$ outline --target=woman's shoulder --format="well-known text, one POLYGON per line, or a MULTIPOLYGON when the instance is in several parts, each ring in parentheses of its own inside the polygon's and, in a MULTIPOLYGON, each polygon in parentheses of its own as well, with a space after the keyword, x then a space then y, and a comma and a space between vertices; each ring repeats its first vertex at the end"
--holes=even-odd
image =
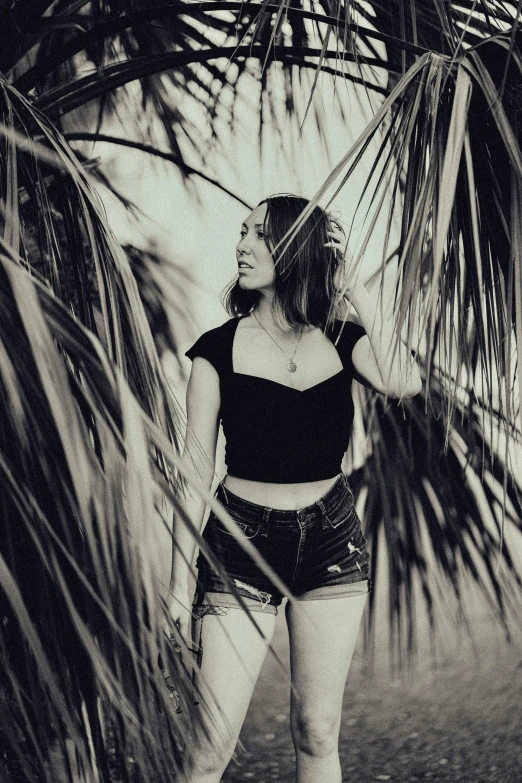
POLYGON ((352 360, 351 358, 353 349, 358 340, 366 335, 366 331, 360 322, 351 319, 349 320, 336 320, 331 323, 328 329, 328 335, 336 347, 344 365, 353 369, 352 360))
POLYGON ((350 318, 346 320, 340 319, 336 319, 331 322, 328 328, 329 335, 340 342, 345 342, 348 340, 356 342, 359 339, 366 334, 365 330, 360 321, 350 318))
POLYGON ((237 324, 240 318, 236 317, 232 317, 220 325, 204 332, 198 339, 217 340, 224 337, 232 332, 233 329, 237 324))
POLYGON ((226 369, 231 358, 231 351, 233 335, 239 319, 235 317, 228 320, 219 326, 206 331, 199 337, 190 349, 184 354, 192 360, 198 355, 208 360, 215 368, 220 373, 226 369))

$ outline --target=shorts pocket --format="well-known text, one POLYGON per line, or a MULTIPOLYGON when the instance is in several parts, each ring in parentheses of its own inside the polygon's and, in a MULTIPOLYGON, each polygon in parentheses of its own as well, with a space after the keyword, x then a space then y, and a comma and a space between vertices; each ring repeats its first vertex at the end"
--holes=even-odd
MULTIPOLYGON (((245 536, 250 539, 254 538, 258 533, 260 525, 259 523, 249 522, 239 519, 228 511, 229 514, 234 522, 245 536)), ((227 536, 232 539, 235 537, 226 529, 221 521, 213 513, 213 524, 215 532, 220 535, 227 536)))
POLYGON ((330 526, 334 529, 340 528, 344 526, 348 528, 355 527, 359 521, 353 502, 351 502, 348 508, 344 505, 335 512, 327 515, 327 520, 330 526))

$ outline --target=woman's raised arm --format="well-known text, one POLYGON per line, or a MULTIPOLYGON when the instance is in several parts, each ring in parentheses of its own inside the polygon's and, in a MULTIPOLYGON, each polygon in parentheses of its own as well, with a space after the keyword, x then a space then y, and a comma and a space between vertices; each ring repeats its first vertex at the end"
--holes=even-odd
POLYGON ((394 348, 396 339, 392 320, 382 316, 380 304, 377 297, 372 296, 361 283, 350 292, 349 299, 356 311, 367 334, 355 344, 352 354, 353 365, 358 373, 379 392, 389 397, 413 397, 421 391, 422 384, 418 367, 415 359, 402 341, 394 348))
MULTIPOLYGON (((356 342, 352 352, 352 361, 355 369, 361 378, 376 390, 389 397, 413 397, 421 391, 422 383, 417 363, 405 344, 400 341, 395 345, 396 341, 393 320, 382 313, 382 303, 378 295, 369 292, 362 283, 357 282, 356 271, 352 268, 347 270, 344 263, 339 265, 336 284, 355 309, 367 336, 363 337, 356 342)), ((349 255, 345 236, 340 230, 333 228, 328 232, 331 239, 325 246, 337 249, 344 260, 349 255)))

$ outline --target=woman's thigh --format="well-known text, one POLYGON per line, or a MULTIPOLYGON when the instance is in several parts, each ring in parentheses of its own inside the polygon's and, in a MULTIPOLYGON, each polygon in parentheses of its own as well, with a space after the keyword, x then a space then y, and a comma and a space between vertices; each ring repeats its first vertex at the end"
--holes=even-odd
POLYGON ((289 633, 292 686, 292 716, 306 722, 325 719, 331 722, 336 716, 340 719, 344 690, 368 593, 326 599, 288 602, 286 609, 286 616, 289 633))
POLYGON ((220 614, 206 614, 201 620, 201 643, 202 655, 197 680, 200 696, 202 727, 201 742, 205 742, 204 736, 208 733, 211 745, 233 750, 247 711, 251 696, 266 654, 267 646, 272 638, 275 622, 275 614, 253 611, 250 616, 240 608, 225 607, 220 614), (252 619, 258 624, 259 630, 254 626, 252 619))

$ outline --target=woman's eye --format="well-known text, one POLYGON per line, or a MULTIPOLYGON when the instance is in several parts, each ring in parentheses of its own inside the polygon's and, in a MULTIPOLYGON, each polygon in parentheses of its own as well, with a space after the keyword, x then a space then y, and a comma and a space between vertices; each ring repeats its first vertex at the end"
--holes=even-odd
POLYGON ((260 231, 259 231, 257 235, 259 239, 260 238, 264 238, 265 236, 264 232, 260 231))

